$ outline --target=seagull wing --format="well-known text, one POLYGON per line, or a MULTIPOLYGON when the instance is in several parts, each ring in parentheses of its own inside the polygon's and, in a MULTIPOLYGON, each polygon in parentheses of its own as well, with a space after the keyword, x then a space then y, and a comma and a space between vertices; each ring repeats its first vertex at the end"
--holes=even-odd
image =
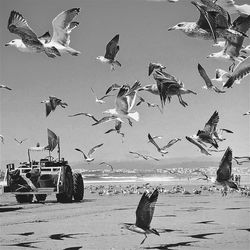
POLYGON ((186 136, 186 139, 190 142, 197 146, 203 154, 210 155, 211 155, 203 146, 191 137, 186 136))
POLYGON ((232 151, 230 147, 228 147, 222 158, 217 171, 217 181, 219 182, 223 181, 227 181, 231 178, 232 164, 232 151))
POLYGON ((75 148, 76 151, 78 151, 82 153, 85 159, 87 159, 87 157, 84 152, 80 149, 79 148, 75 148))
POLYGON ((154 64, 150 62, 149 64, 148 71, 148 75, 149 77, 155 68, 155 65, 154 64))
POLYGON ((150 143, 151 143, 156 147, 159 152, 161 149, 154 140, 150 134, 149 132, 148 134, 148 138, 150 143))
POLYGON ((98 145, 97 145, 90 149, 89 153, 88 151, 88 156, 91 157, 91 156, 95 151, 95 150, 103 145, 103 143, 98 145))
POLYGON ((124 85, 120 88, 120 89, 118 93, 116 98, 115 103, 116 110, 121 112, 122 113, 127 114, 129 109, 129 105, 128 101, 129 101, 128 97, 126 96, 128 89, 128 87, 124 85))
POLYGON ((214 86, 213 85, 210 78, 208 76, 204 68, 199 64, 198 65, 198 70, 200 75, 203 79, 204 80, 206 85, 208 89, 210 89, 214 86))
POLYGON ((39 37, 38 38, 41 42, 45 44, 49 42, 50 42, 51 38, 51 36, 48 30, 46 33, 39 37))
POLYGON ((250 72, 250 56, 248 56, 245 60, 239 63, 236 67, 231 76, 223 86, 224 87, 231 88, 234 82, 234 81, 239 80, 243 78, 249 74, 250 72))
POLYGON ((119 34, 118 34, 107 44, 106 48, 106 52, 104 57, 108 59, 114 60, 114 59, 116 55, 119 50, 118 41, 119 43, 119 34))
POLYGON ((135 225, 141 228, 146 229, 150 227, 150 224, 152 220, 155 208, 155 205, 157 201, 159 192, 158 191, 156 188, 150 197, 147 192, 144 192, 141 198, 136 211, 136 221, 135 225))
POLYGON ((69 46, 70 40, 69 34, 74 27, 72 27, 71 23, 74 18, 80 13, 80 8, 73 8, 62 12, 55 17, 52 22, 53 30, 53 35, 51 40, 54 42, 60 43, 60 44, 69 46))
POLYGON ((216 32, 216 28, 214 20, 211 17, 205 10, 204 7, 197 2, 191 1, 191 2, 200 12, 200 16, 198 22, 197 20, 197 25, 201 28, 205 30, 209 30, 211 33, 213 37, 214 42, 217 43, 216 32))
POLYGON ((50 102, 46 103, 48 102, 45 103, 46 117, 50 114, 51 110, 52 112, 52 107, 50 102))
POLYGON ((37 36, 34 32, 29 26, 27 22, 20 13, 17 12, 13 10, 12 12, 11 10, 10 16, 8 22, 8 28, 10 32, 16 34, 20 36, 25 45, 31 45, 41 47, 42 45, 42 43, 38 40, 37 36))
POLYGON ((219 121, 219 116, 217 111, 216 110, 205 125, 204 130, 207 133, 212 134, 216 131, 216 127, 219 121))
POLYGON ((117 84, 113 84, 106 90, 105 94, 107 95, 110 91, 115 90, 120 88, 121 86, 117 84))

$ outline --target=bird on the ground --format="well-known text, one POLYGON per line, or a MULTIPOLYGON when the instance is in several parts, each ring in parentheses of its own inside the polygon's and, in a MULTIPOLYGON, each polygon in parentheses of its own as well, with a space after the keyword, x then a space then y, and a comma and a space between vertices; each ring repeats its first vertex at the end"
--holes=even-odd
POLYGON ((232 36, 228 36, 225 40, 225 45, 221 51, 214 53, 210 54, 207 58, 216 58, 225 60, 229 60, 233 62, 230 66, 228 70, 233 71, 235 64, 236 61, 240 62, 246 58, 246 55, 240 54, 243 46, 243 43, 245 36, 240 35, 245 33, 249 30, 250 26, 250 15, 246 17, 239 16, 236 20, 235 20, 231 26, 231 29, 237 32, 242 33, 240 34, 234 35, 232 36))
POLYGON ((49 96, 49 100, 41 101, 41 103, 45 103, 46 113, 46 118, 50 113, 51 111, 55 111, 55 110, 57 106, 62 106, 60 107, 64 108, 69 105, 68 104, 64 102, 62 102, 62 100, 54 96, 49 96))
POLYGON ((245 35, 230 28, 231 23, 230 22, 231 20, 228 12, 211 0, 201 0, 201 4, 200 2, 191 1, 192 4, 199 10, 200 14, 199 20, 196 22, 181 22, 174 26, 169 28, 168 30, 179 30, 183 31, 186 35, 190 37, 194 37, 209 40, 213 40, 217 44, 217 38, 225 38, 230 36, 241 35, 245 35))
POLYGON ((121 119, 124 118, 128 119, 132 119, 136 121, 139 121, 139 114, 137 111, 133 112, 131 111, 134 106, 138 90, 141 86, 139 81, 136 81, 132 87, 130 87, 126 85, 124 85, 120 88, 115 100, 115 108, 104 111, 103 114, 108 114, 112 116, 114 116, 121 119))
POLYGON ((197 146, 200 150, 200 152, 206 155, 211 155, 205 147, 199 143, 196 139, 192 137, 186 136, 186 139, 190 142, 197 146))
POLYGON ((218 144, 215 138, 214 134, 216 130, 218 122, 219 122, 219 115, 217 111, 216 110, 205 125, 203 130, 198 130, 197 134, 192 136, 192 138, 197 140, 200 143, 207 143, 211 145, 215 148, 217 149, 218 148, 218 144))
POLYGON ((143 194, 136 210, 136 222, 135 224, 123 223, 126 227, 126 229, 133 231, 137 233, 144 234, 145 237, 141 243, 142 244, 144 243, 147 237, 147 234, 154 233, 152 234, 160 235, 157 231, 157 230, 150 227, 150 226, 153 216, 155 208, 155 205, 157 201, 159 193, 158 189, 155 189, 151 195, 146 191, 143 194))
POLYGON ((167 148, 167 145, 162 147, 159 147, 157 143, 155 141, 150 134, 149 132, 148 135, 148 139, 150 142, 151 143, 155 146, 158 152, 161 153, 162 157, 163 156, 168 153, 165 149, 167 148))
POLYGON ((143 89, 152 93, 154 92, 155 94, 158 92, 160 96, 161 103, 163 108, 168 98, 169 103, 170 101, 172 96, 177 95, 177 96, 179 100, 180 104, 186 107, 188 104, 183 100, 181 95, 186 94, 198 94, 191 90, 185 89, 184 86, 183 82, 182 82, 175 77, 165 72, 161 71, 157 71, 153 73, 153 76, 156 82, 157 89, 156 93, 155 91, 155 87, 151 85, 151 86, 147 85, 143 87, 143 89))
POLYGON ((154 159, 152 160, 159 161, 159 159, 151 156, 147 155, 132 151, 129 151, 129 153, 135 155, 137 159, 138 158, 143 158, 145 160, 154 159))
POLYGON ((83 155, 86 162, 89 163, 93 161, 94 161, 95 158, 92 157, 92 155, 95 151, 96 149, 104 145, 102 144, 104 143, 97 145, 90 149, 87 155, 80 149, 79 148, 75 148, 75 150, 81 152, 83 155))
POLYGON ((166 66, 163 65, 159 63, 154 63, 150 62, 149 64, 148 71, 148 76, 150 76, 153 71, 156 70, 156 69, 162 71, 160 70, 166 69, 166 66))
POLYGON ((206 85, 202 87, 209 90, 213 90, 217 93, 225 93, 225 91, 220 90, 220 89, 213 85, 213 84, 211 80, 208 76, 204 68, 199 64, 198 65, 198 69, 199 73, 205 82, 206 85))
POLYGON ((111 171, 113 171, 113 166, 112 165, 105 162, 101 162, 101 163, 98 164, 101 165, 106 165, 106 166, 111 168, 111 171))
POLYGON ((5 85, 0 85, 0 89, 1 88, 9 90, 13 90, 12 89, 5 85))
POLYGON ((220 163, 216 175, 216 180, 215 184, 219 184, 223 186, 224 190, 223 191, 223 195, 226 195, 227 193, 227 186, 231 187, 230 188, 238 190, 238 188, 237 184, 233 181, 232 180, 232 149, 229 147, 228 147, 222 158, 220 163))
POLYGON ((228 88, 232 87, 235 81, 239 81, 238 82, 245 77, 250 74, 250 56, 248 56, 248 57, 237 65, 231 75, 228 79, 223 85, 223 87, 227 87, 228 88))
POLYGON ((82 112, 78 113, 71 115, 67 116, 69 117, 73 117, 83 115, 91 118, 96 122, 100 121, 92 115, 93 114, 82 112))
POLYGON ((112 38, 110 42, 106 45, 106 52, 104 56, 98 56, 96 59, 103 63, 107 63, 111 65, 111 70, 114 70, 116 65, 121 67, 121 65, 119 61, 115 60, 116 54, 118 53, 119 49, 119 44, 118 46, 119 38, 119 34, 116 35, 116 36, 112 38))
POLYGON ((111 96, 112 95, 105 95, 100 98, 99 98, 96 96, 94 91, 92 87, 91 90, 95 98, 96 103, 103 104, 105 103, 104 99, 111 96))
POLYGON ((250 111, 246 112, 243 114, 243 116, 248 115, 250 115, 250 111))
POLYGON ((17 143, 21 144, 29 138, 21 139, 23 140, 19 140, 15 138, 14 139, 17 143))

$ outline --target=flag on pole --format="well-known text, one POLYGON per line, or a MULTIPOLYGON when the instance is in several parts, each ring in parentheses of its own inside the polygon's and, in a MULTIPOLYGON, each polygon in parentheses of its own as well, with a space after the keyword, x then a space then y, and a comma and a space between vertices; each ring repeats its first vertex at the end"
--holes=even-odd
POLYGON ((49 129, 47 129, 48 137, 48 148, 47 146, 48 150, 50 150, 52 152, 58 144, 59 142, 59 138, 54 132, 49 129))

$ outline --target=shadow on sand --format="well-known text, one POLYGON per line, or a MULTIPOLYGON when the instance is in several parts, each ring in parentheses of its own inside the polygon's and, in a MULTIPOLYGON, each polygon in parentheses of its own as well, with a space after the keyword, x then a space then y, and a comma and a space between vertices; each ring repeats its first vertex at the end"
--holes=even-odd
POLYGON ((20 210, 24 208, 21 207, 0 207, 0 213, 3 212, 10 212, 20 210))
POLYGON ((165 250, 169 250, 173 249, 174 250, 173 248, 179 247, 192 246, 191 244, 194 243, 198 242, 196 241, 189 241, 185 242, 181 242, 170 244, 165 244, 165 245, 163 244, 158 246, 150 247, 146 247, 143 249, 156 249, 165 250))
POLYGON ((80 235, 85 235, 89 233, 80 233, 68 234, 60 233, 58 234, 53 234, 49 236, 50 239, 55 240, 64 240, 66 238, 76 238, 73 236, 80 235))

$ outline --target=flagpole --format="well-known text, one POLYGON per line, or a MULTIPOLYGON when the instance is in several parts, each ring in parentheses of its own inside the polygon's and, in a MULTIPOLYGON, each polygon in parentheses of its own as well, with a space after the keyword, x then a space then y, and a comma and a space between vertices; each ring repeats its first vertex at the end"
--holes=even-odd
POLYGON ((58 156, 60 162, 60 139, 58 135, 58 156))

